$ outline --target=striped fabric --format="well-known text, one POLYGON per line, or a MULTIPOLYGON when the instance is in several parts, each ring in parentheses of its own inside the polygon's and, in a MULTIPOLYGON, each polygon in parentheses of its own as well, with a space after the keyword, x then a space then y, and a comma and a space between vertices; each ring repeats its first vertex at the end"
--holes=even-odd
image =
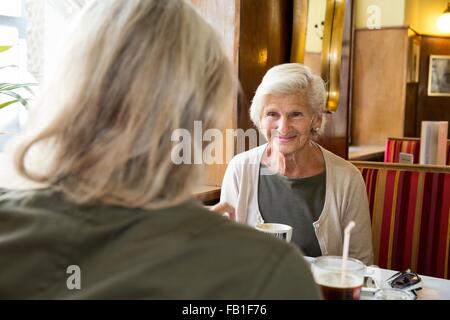
MULTIPOLYGON (((413 154, 413 160, 415 164, 419 164, 420 150, 420 138, 395 138, 389 137, 387 140, 385 153, 384 162, 388 162, 399 163, 399 156, 400 152, 403 152, 413 154)), ((450 140, 447 140, 447 151, 446 164, 450 166, 450 140)))
POLYGON ((390 162, 399 163, 399 156, 400 152, 403 152, 413 154, 413 159, 414 163, 419 163, 420 151, 420 139, 416 138, 388 138, 387 141, 384 162, 390 162))
POLYGON ((353 162, 360 170, 365 181, 369 202, 372 225, 375 264, 384 268, 399 270, 404 270, 408 268, 420 274, 450 279, 450 168, 443 166, 396 165, 370 162, 353 162))

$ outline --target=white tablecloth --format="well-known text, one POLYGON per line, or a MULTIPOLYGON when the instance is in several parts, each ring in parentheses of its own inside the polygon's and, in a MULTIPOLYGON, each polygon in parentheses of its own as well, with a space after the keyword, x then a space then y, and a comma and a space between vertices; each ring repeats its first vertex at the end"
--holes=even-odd
MULTIPOLYGON (((416 291, 418 300, 450 300, 450 280, 443 279, 432 277, 427 276, 419 275, 422 280, 422 289, 416 291)), ((368 270, 372 270, 378 275, 379 281, 384 281, 394 275, 397 271, 378 268, 368 267, 368 270)), ((370 299, 372 297, 367 294, 363 294, 364 298, 370 299)))

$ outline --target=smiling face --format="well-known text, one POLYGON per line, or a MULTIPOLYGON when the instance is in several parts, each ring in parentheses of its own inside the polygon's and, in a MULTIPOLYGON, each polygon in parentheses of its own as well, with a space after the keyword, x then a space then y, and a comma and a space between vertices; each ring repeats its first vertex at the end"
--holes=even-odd
POLYGON ((308 105, 305 93, 290 95, 274 95, 270 94, 266 96, 261 121, 261 131, 269 143, 278 143, 280 152, 285 155, 294 153, 301 152, 311 137, 312 128, 318 128, 321 124, 321 117, 316 116, 308 105))

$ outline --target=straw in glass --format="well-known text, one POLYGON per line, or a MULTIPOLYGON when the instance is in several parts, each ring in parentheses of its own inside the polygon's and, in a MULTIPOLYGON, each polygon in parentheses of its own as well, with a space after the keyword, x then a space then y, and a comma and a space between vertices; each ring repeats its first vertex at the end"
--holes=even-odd
POLYGON ((350 235, 351 229, 355 226, 355 222, 354 221, 350 221, 344 231, 344 235, 343 254, 341 270, 341 284, 343 287, 346 275, 346 263, 348 259, 349 243, 350 239, 350 235))

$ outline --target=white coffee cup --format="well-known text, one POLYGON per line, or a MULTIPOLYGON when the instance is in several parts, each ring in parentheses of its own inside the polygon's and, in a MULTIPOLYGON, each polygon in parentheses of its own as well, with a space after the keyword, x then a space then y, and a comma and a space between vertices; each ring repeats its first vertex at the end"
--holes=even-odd
POLYGON ((260 231, 263 232, 272 234, 276 238, 289 242, 291 241, 292 236, 292 232, 293 230, 291 226, 285 224, 275 223, 263 223, 255 225, 255 228, 260 231))

